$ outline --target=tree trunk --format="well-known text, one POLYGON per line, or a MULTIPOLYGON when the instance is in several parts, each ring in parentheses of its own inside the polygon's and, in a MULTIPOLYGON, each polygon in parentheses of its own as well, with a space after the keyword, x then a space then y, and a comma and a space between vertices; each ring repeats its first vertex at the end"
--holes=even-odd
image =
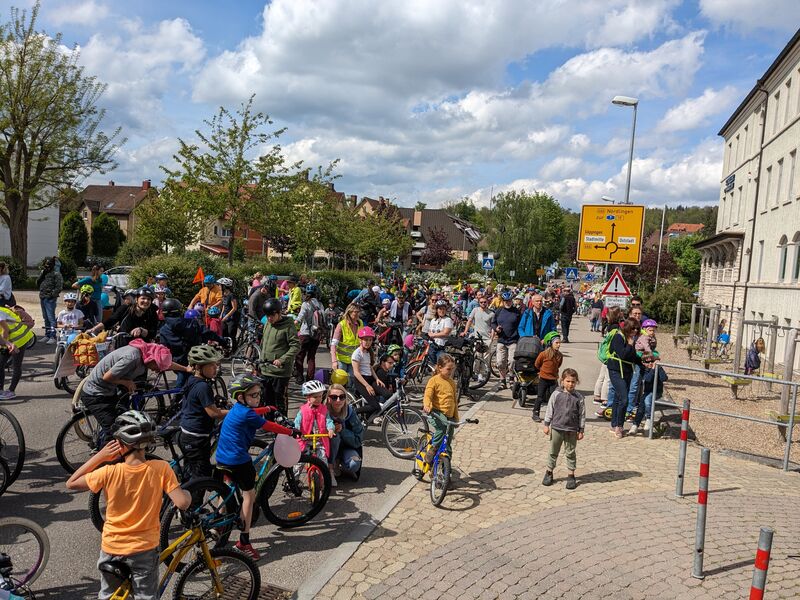
POLYGON ((28 236, 27 225, 29 209, 28 199, 24 197, 18 192, 7 192, 5 201, 9 217, 9 233, 12 257, 18 261, 23 265, 27 266, 28 262, 27 252, 28 248, 28 236))

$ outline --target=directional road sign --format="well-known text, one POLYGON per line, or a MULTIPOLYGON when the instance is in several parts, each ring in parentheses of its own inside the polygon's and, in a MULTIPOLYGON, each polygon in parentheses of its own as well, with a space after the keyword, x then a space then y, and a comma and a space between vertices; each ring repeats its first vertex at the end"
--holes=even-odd
POLYGON ((545 275, 545 269, 541 268, 540 268, 536 270, 536 275, 539 276, 545 275))
POLYGON ((585 262, 599 262, 615 264, 639 264, 641 259, 645 206, 621 204, 623 205, 582 205, 579 235, 577 260, 585 262))
POLYGON ((578 269, 573 267, 567 267, 569 268, 565 268, 565 276, 567 280, 578 280, 579 276, 578 269))
POLYGON ((395 271, 399 269, 399 262, 393 262, 392 265, 392 269, 395 271))
POLYGON ((631 295, 630 290, 621 275, 618 269, 615 269, 609 280, 604 287, 601 292, 605 296, 622 296, 626 297, 631 295))
POLYGON ((495 261, 494 258, 489 257, 482 259, 482 269, 489 271, 489 270, 493 270, 495 265, 495 261))

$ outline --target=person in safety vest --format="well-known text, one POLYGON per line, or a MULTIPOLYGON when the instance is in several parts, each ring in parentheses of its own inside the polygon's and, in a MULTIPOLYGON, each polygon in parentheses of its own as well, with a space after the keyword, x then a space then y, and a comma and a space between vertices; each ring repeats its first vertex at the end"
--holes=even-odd
POLYGON ((12 399, 16 397, 15 390, 21 376, 21 369, 26 347, 31 341, 34 335, 30 327, 24 323, 19 314, 9 307, 0 307, 0 399, 12 399), (5 373, 9 359, 12 363, 11 381, 8 389, 5 389, 5 373))
POLYGON ((332 369, 341 369, 348 373, 351 383, 353 379, 353 371, 351 361, 352 354, 359 345, 357 334, 364 324, 360 317, 361 309, 357 304, 353 303, 348 306, 342 319, 337 325, 332 336, 330 345, 332 369))

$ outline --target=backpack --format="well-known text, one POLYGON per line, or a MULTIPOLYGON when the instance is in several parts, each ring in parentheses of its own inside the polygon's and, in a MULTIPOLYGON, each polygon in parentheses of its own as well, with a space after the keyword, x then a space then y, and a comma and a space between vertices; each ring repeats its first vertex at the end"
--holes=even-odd
POLYGON ((611 355, 609 350, 611 341, 613 340, 614 336, 620 333, 619 328, 613 328, 605 336, 598 347, 597 356, 601 363, 606 364, 611 355))
POLYGON ((312 337, 316 339, 323 339, 323 337, 327 337, 328 327, 327 322, 324 316, 324 310, 319 310, 318 308, 314 308, 311 319, 311 324, 310 328, 312 337))

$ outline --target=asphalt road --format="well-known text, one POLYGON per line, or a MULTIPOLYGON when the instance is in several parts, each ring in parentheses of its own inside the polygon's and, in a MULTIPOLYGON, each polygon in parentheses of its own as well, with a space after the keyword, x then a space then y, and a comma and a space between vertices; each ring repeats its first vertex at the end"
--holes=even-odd
MULTIPOLYGON (((15 515, 30 518, 44 527, 51 542, 51 555, 46 570, 34 586, 37 597, 49 599, 75 599, 96 597, 98 582, 96 564, 101 536, 89 522, 86 493, 68 492, 64 485, 67 476, 55 457, 54 444, 58 431, 71 415, 70 397, 53 386, 49 375, 54 347, 39 343, 29 351, 24 364, 24 378, 17 389, 18 399, 1 402, 17 416, 24 430, 27 448, 25 465, 20 477, 0 498, 0 516, 15 515)), ((252 530, 251 540, 262 555, 260 562, 263 582, 294 591, 343 543, 351 540, 354 528, 359 524, 370 521, 409 475, 411 462, 394 458, 382 445, 377 428, 371 427, 366 436, 364 465, 360 481, 354 482, 343 477, 321 514, 304 527, 293 530, 281 530, 263 520, 252 530)), ((296 397, 289 407, 292 416, 299 403, 296 397)), ((323 354, 319 366, 329 366, 329 359, 323 354)))

